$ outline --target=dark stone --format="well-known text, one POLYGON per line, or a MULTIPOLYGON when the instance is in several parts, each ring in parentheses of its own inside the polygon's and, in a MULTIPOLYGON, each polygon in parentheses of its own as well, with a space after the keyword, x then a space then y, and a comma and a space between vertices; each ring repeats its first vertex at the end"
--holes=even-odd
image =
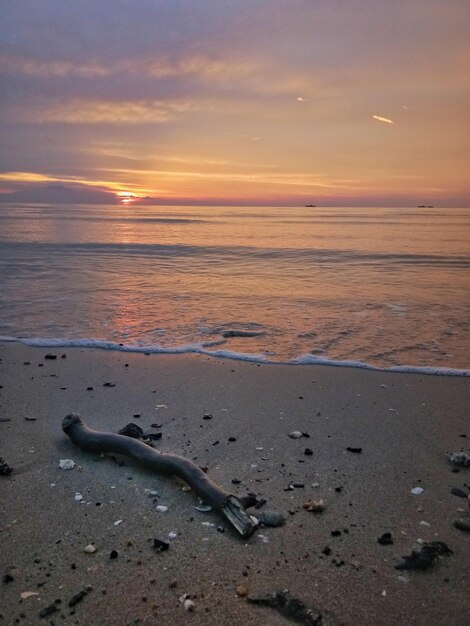
POLYGON ((391 545, 394 543, 392 535, 390 532, 385 532, 377 540, 380 545, 391 545))
POLYGON ((263 511, 259 516, 258 514, 259 521, 262 525, 270 527, 277 527, 282 526, 285 522, 285 517, 280 513, 273 511, 263 511))
POLYGON ((311 626, 321 626, 322 622, 322 614, 310 608, 302 601, 291 596, 287 590, 285 590, 259 598, 247 598, 247 602, 259 605, 273 608, 279 611, 282 615, 299 623, 311 626))
POLYGON ((345 449, 348 451, 354 453, 362 453, 362 447, 351 447, 349 446, 345 449))
POLYGON ((237 441, 237 438, 232 436, 231 435, 228 439, 229 442, 233 442, 237 441))
POLYGON ((335 492, 339 492, 338 493, 342 492, 342 486, 337 487, 335 488, 335 492))
POLYGON ((61 355, 61 357, 62 359, 66 359, 67 357, 67 356, 65 353, 61 355))
POLYGON ((53 360, 57 359, 57 355, 48 353, 49 354, 46 354, 44 358, 47 360, 53 360))
POLYGON ((462 531, 466 532, 470 532, 470 520, 468 521, 463 519, 459 519, 453 522, 454 527, 462 531))
POLYGON ((106 382, 102 385, 105 387, 115 387, 115 383, 110 382, 106 382))
POLYGON ((118 552, 116 550, 112 550, 110 554, 110 559, 116 559, 118 556, 118 552))
POLYGON ((133 414, 133 417, 136 418, 140 418, 141 416, 141 414, 140 413, 137 413, 133 414))
POLYGON ((293 483, 293 487, 296 488, 303 488, 305 487, 304 483, 293 483))
POLYGON ((336 537, 341 535, 342 534, 341 531, 336 529, 337 530, 332 530, 331 532, 331 536, 332 536, 336 537))
POLYGON ((81 602, 83 598, 87 595, 87 591, 83 590, 82 590, 75 594, 69 601, 67 606, 72 607, 81 602))
POLYGON ((139 426, 133 423, 129 423, 118 432, 120 433, 118 434, 137 439, 140 439, 144 433, 143 434, 143 429, 139 426))
POLYGON ((214 446, 219 444, 220 442, 221 441, 217 440, 210 445, 213 445, 214 446))
POLYGON ((263 507, 267 502, 267 500, 263 498, 261 498, 257 500, 255 505, 254 506, 255 509, 259 509, 263 507))
POLYGON ((40 610, 39 615, 38 613, 39 618, 45 618, 58 611, 56 604, 52 604, 40 610))
POLYGON ((410 555, 403 556, 403 561, 395 566, 395 569, 402 570, 409 570, 413 569, 420 570, 425 570, 432 566, 432 565, 438 556, 450 555, 454 552, 443 542, 437 541, 423 544, 419 550, 413 550, 410 555))
POLYGON ((302 436, 305 438, 310 438, 310 434, 306 432, 302 432, 302 436))
POLYGON ((143 434, 142 438, 148 440, 154 441, 159 440, 162 438, 162 433, 160 432, 156 432, 158 433, 147 433, 143 434))
POLYGON ((309 456, 313 455, 313 450, 309 448, 305 448, 304 453, 305 455, 309 456))
POLYGON ((322 551, 322 552, 324 555, 329 556, 331 553, 331 549, 327 544, 322 551))
POLYGON ((167 551, 169 548, 169 543, 166 542, 158 539, 154 538, 153 543, 153 547, 156 551, 161 552, 167 551))
POLYGON ((457 497, 466 498, 468 497, 468 494, 464 491, 461 489, 457 487, 452 487, 451 492, 451 494, 457 496, 457 497))
POLYGON ((93 388, 94 387, 90 386, 85 390, 90 391, 94 390, 93 389, 93 388))
POLYGON ((234 478, 231 480, 232 484, 240 484, 242 481, 241 480, 237 478, 234 478))
POLYGON ((10 574, 8 573, 4 575, 2 581, 5 584, 7 584, 14 581, 14 577, 10 574))
POLYGON ((4 476, 8 476, 12 474, 13 470, 14 469, 10 466, 8 464, 1 456, 0 458, 0 475, 4 476))
POLYGON ((213 417, 214 416, 210 413, 204 413, 203 416, 203 420, 211 420, 213 417))

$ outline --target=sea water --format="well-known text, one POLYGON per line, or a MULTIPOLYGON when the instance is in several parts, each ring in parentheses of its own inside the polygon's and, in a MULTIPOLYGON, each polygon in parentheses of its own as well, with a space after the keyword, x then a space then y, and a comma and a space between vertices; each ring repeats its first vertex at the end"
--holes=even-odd
POLYGON ((321 363, 463 373, 470 369, 469 330, 470 208, 428 208, 205 207, 30 205, 0 205, 0 337, 43 346, 77 345, 151 352, 195 352, 270 362, 321 363))

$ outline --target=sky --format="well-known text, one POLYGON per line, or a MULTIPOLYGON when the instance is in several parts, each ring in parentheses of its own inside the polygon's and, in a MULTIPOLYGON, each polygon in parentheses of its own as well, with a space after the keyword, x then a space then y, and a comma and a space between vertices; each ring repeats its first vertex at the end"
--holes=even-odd
POLYGON ((86 0, 0 0, 0 202, 142 203, 169 205, 224 205, 413 206, 420 204, 470 207, 470 1, 464 0, 86 0))

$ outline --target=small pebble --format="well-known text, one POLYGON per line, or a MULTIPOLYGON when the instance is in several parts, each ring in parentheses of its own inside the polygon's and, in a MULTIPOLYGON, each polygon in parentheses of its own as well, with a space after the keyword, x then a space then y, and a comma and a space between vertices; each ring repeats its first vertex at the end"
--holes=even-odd
POLYGON ((95 553, 97 549, 93 544, 88 544, 84 549, 85 552, 89 554, 95 553))
POLYGON ((248 594, 248 588, 245 586, 247 585, 239 584, 236 588, 236 593, 238 597, 246 597, 248 594))
POLYGON ((322 499, 314 500, 316 499, 308 499, 303 505, 303 509, 309 512, 322 512, 326 507, 324 500, 322 499))
POLYGON ((425 490, 421 487, 415 487, 411 489, 411 494, 416 495, 421 495, 424 491, 425 490))
POLYGON ((288 436, 293 439, 295 439, 302 438, 303 436, 302 432, 298 431, 292 431, 288 436))

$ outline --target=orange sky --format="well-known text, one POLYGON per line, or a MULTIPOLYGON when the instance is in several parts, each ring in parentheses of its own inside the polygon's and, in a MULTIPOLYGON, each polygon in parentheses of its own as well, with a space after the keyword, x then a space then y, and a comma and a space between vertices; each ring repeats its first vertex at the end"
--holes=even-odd
POLYGON ((468 74, 470 63, 470 3, 466 0, 411 0, 394 2, 379 0, 279 0, 231 2, 224 0, 134 2, 109 0, 67 3, 57 0, 23 0, 19 4, 1 1, 0 114, 1 139, 0 201, 114 202, 117 194, 150 197, 145 202, 164 204, 262 204, 405 205, 409 204, 470 205, 470 92, 468 74))

